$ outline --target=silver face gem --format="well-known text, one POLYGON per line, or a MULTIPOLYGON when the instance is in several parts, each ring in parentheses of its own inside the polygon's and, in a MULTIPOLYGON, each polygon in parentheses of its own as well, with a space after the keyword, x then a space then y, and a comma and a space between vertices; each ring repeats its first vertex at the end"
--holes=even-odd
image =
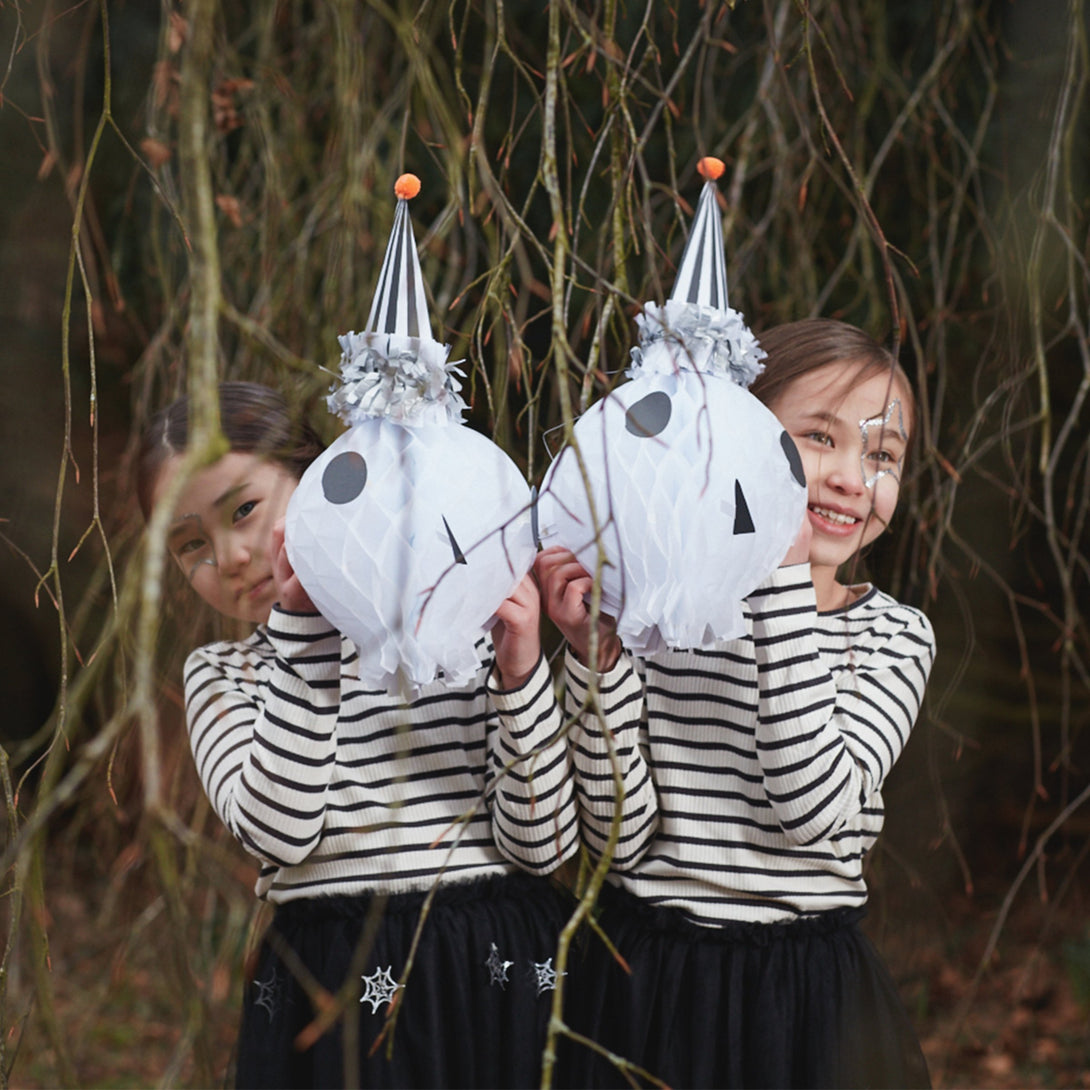
POLYGON ((889 475, 899 482, 903 470, 904 454, 900 457, 894 465, 871 472, 868 465, 868 443, 870 432, 876 429, 880 443, 883 433, 896 433, 907 444, 908 434, 905 428, 900 398, 895 398, 888 405, 884 415, 859 421, 862 447, 861 458, 861 474, 866 487, 873 488, 882 477, 889 475))

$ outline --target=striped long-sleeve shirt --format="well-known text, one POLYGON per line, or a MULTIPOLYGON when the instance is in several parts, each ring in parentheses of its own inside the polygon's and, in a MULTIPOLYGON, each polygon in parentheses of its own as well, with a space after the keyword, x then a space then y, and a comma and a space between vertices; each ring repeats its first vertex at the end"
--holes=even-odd
POLYGON ((714 926, 727 921, 771 922, 864 902, 863 857, 875 842, 884 819, 881 785, 904 747, 919 710, 934 653, 934 638, 927 617, 872 587, 847 607, 819 615, 807 565, 781 568, 747 600, 747 635, 705 652, 669 652, 634 661, 623 655, 614 669, 599 678, 602 719, 583 711, 589 679, 586 669, 568 653, 565 711, 578 718, 571 737, 583 835, 591 851, 602 851, 616 805, 615 774, 623 780, 620 834, 613 862, 616 882, 651 904, 675 906, 699 924, 714 926))
POLYGON ((426 890, 441 873, 443 881, 467 880, 513 870, 512 863, 535 873, 548 873, 577 849, 578 825, 568 751, 559 733, 560 714, 545 660, 518 691, 497 691, 490 683, 491 647, 481 640, 482 665, 473 684, 457 690, 432 682, 409 704, 388 693, 364 689, 355 676, 356 649, 321 617, 273 609, 269 622, 244 641, 213 643, 190 654, 185 671, 186 706, 191 746, 199 776, 216 813, 247 850, 261 861, 256 893, 274 902, 324 895, 426 890))

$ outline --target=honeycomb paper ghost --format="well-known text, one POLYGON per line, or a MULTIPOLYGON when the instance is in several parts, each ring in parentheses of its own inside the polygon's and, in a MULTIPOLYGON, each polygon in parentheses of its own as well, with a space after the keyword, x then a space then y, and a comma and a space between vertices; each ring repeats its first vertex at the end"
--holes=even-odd
POLYGON ((549 469, 537 507, 542 544, 569 547, 588 571, 596 571, 599 539, 606 559, 601 575, 602 609, 618 618, 618 633, 628 649, 643 655, 667 649, 705 648, 743 632, 742 601, 779 565, 798 533, 806 506, 805 478, 797 449, 774 415, 745 388, 761 369, 764 353, 738 313, 727 305, 724 250, 714 182, 723 169, 719 160, 705 159, 699 164, 706 181, 670 300, 661 308, 649 303, 637 320, 641 334, 627 382, 593 406, 574 424, 575 445, 564 448, 549 469), (589 492, 579 465, 580 457, 590 485, 589 492))
POLYGON ((305 473, 287 508, 286 541, 289 558, 301 583, 320 612, 358 646, 360 680, 376 688, 415 691, 440 675, 451 685, 465 685, 481 666, 475 645, 493 621, 496 610, 530 568, 537 550, 531 525, 531 491, 516 466, 495 443, 461 424, 463 404, 455 366, 446 362, 449 348, 433 339, 407 203, 420 187, 416 178, 406 174, 394 188, 400 200, 376 295, 365 332, 342 335, 341 385, 330 395, 330 405, 350 426, 305 473))

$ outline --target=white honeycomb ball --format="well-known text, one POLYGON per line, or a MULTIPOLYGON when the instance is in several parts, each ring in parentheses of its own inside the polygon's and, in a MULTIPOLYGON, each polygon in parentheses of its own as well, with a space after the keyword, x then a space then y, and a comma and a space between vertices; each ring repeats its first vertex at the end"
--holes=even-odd
MULTIPOLYGON (((628 649, 642 655, 666 649, 707 648, 743 633, 742 601, 779 565, 798 534, 806 506, 805 476, 797 450, 775 415, 746 390, 721 375, 682 371, 673 374, 641 373, 590 408, 575 424, 574 436, 586 467, 607 563, 602 572, 602 610, 617 617, 619 634, 628 649)), ((557 456, 546 477, 538 507, 542 545, 565 545, 593 574, 598 556, 588 495, 572 446, 557 456)))
POLYGON ((301 583, 320 612, 358 647, 360 681, 377 689, 417 689, 440 676, 453 687, 467 683, 481 665, 475 646, 492 622, 496 611, 533 564, 536 549, 531 523, 531 492, 516 465, 495 443, 467 427, 444 422, 409 427, 379 417, 363 421, 342 434, 305 473, 288 506, 285 531, 288 556, 301 583))

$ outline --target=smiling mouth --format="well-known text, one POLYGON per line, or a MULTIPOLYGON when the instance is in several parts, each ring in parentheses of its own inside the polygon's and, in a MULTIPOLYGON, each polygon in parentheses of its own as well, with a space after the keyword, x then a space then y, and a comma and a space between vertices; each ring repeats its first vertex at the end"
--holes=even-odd
POLYGON ((817 505, 811 504, 808 508, 822 518, 834 524, 846 526, 852 526, 862 521, 857 517, 817 505))

